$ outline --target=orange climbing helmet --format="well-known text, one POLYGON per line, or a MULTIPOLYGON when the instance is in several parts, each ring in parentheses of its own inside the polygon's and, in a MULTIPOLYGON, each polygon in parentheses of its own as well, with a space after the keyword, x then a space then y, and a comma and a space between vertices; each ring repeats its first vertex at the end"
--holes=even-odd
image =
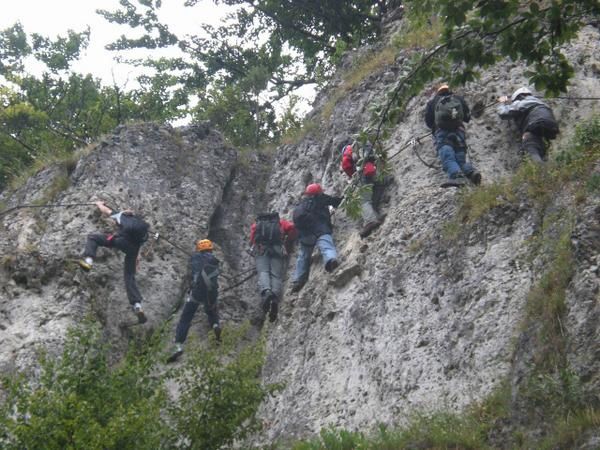
POLYGON ((207 239, 203 239, 201 240, 196 241, 196 251, 202 252, 203 251, 212 251, 213 249, 213 242, 207 239))
POLYGON ((307 195, 311 195, 313 196, 318 195, 323 193, 323 190, 320 184, 316 183, 312 183, 314 184, 309 184, 306 188, 304 194, 307 195))

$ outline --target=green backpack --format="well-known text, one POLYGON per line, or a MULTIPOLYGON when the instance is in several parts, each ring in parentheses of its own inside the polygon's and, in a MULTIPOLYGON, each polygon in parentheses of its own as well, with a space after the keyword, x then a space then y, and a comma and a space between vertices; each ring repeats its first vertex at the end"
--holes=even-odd
POLYGON ((451 94, 452 95, 447 95, 440 98, 435 107, 435 122, 436 128, 453 131, 459 128, 463 122, 464 114, 462 104, 459 98, 451 94))

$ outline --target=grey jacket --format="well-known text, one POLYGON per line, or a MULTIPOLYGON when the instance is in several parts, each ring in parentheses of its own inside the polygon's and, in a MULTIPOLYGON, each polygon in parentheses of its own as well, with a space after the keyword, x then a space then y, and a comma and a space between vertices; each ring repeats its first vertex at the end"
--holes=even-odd
POLYGON ((499 116, 503 119, 514 119, 521 132, 527 131, 533 126, 542 123, 552 124, 557 127, 555 118, 549 106, 540 99, 531 95, 529 95, 524 98, 513 102, 507 105, 503 104, 499 105, 497 109, 499 116))

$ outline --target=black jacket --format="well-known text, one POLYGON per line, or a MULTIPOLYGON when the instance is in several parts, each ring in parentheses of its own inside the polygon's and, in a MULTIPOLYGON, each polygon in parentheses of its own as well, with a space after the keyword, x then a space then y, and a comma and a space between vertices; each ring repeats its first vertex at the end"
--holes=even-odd
POLYGON ((200 252, 194 252, 191 257, 190 261, 192 280, 192 290, 216 295, 218 290, 219 260, 209 251, 204 251, 200 252))
POLYGON ((329 206, 338 207, 342 200, 342 197, 336 197, 325 194, 320 194, 315 196, 307 196, 303 198, 301 202, 306 202, 309 206, 311 219, 307 227, 298 227, 300 241, 304 243, 314 243, 318 237, 327 234, 333 234, 331 219, 329 210, 329 206))
POLYGON ((425 122, 428 128, 435 132, 436 131, 435 120, 435 108, 437 104, 442 97, 450 95, 454 95, 458 98, 462 105, 463 109, 463 122, 468 123, 471 117, 470 114, 470 110, 466 102, 463 97, 452 93, 451 91, 446 93, 438 94, 432 99, 427 103, 425 114, 425 122))

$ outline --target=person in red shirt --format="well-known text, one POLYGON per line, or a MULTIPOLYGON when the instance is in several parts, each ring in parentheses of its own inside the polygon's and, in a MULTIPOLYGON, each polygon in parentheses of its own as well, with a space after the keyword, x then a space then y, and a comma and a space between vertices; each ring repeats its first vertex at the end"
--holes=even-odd
POLYGON ((258 215, 256 221, 251 226, 250 236, 251 252, 255 257, 258 280, 258 287, 261 295, 263 311, 269 314, 269 319, 272 323, 277 319, 278 307, 281 298, 283 282, 284 260, 297 236, 297 232, 292 222, 280 218, 277 212, 258 215))
POLYGON ((377 171, 376 158, 371 144, 367 143, 363 149, 363 158, 361 159, 357 150, 356 145, 345 145, 342 151, 341 169, 351 179, 357 171, 361 187, 370 186, 370 189, 363 189, 361 196, 361 211, 363 222, 363 227, 359 234, 361 238, 367 237, 378 227, 382 224, 383 220, 378 214, 375 208, 376 204, 376 198, 380 197, 384 184, 377 182, 377 171), (376 196, 376 190, 380 194, 376 196))

